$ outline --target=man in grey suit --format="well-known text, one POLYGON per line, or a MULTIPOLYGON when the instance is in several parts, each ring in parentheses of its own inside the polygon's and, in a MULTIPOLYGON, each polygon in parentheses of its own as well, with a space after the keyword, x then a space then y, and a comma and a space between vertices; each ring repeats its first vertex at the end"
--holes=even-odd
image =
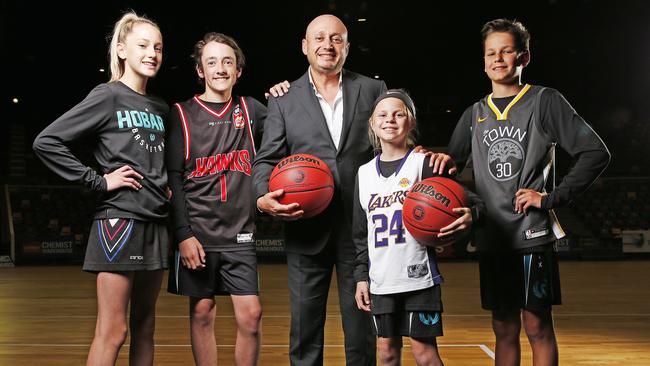
POLYGON ((287 220, 285 233, 291 308, 290 360, 292 365, 323 365, 323 345, 327 298, 333 268, 336 267, 340 307, 344 333, 346 361, 348 365, 375 365, 375 340, 371 331, 369 315, 357 308, 354 297, 356 286, 353 275, 353 261, 356 251, 351 237, 352 203, 355 177, 358 167, 372 158, 372 149, 367 135, 368 123, 374 101, 386 88, 386 83, 342 69, 349 50, 346 27, 339 18, 331 15, 320 15, 308 25, 301 49, 309 61, 309 68, 303 76, 291 83, 291 89, 284 97, 270 98, 262 143, 253 165, 254 188, 258 198, 257 205, 260 210, 287 220), (298 153, 309 153, 317 156, 327 163, 333 174, 336 188, 332 202, 325 212, 311 219, 300 219, 303 213, 298 204, 282 205, 276 199, 282 195, 282 191, 268 192, 268 179, 273 168, 284 157, 298 153))

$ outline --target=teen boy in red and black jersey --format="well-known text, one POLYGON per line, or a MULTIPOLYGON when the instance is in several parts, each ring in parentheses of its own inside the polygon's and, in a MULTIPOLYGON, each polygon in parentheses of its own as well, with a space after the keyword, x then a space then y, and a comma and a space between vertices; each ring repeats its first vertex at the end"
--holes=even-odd
POLYGON ((208 33, 195 46, 193 55, 198 75, 205 82, 205 92, 184 102, 175 104, 169 118, 167 149, 167 164, 170 186, 172 190, 172 214, 176 248, 168 285, 169 292, 190 296, 190 321, 192 349, 197 365, 216 365, 216 342, 214 337, 215 295, 231 295, 238 329, 235 358, 237 364, 256 364, 259 356, 261 307, 258 296, 258 276, 253 234, 255 214, 251 188, 251 165, 256 152, 254 143, 260 140, 267 108, 254 98, 233 96, 232 91, 244 67, 244 55, 234 39, 219 33, 208 33))
MULTIPOLYGON (((193 236, 197 238, 205 251, 236 251, 253 248, 253 221, 254 211, 250 211, 250 181, 252 161, 255 153, 254 137, 260 134, 260 116, 263 123, 266 108, 262 104, 251 98, 233 96, 225 103, 202 101, 199 95, 185 102, 173 105, 171 121, 179 141, 174 157, 169 156, 168 160, 176 160, 182 163, 182 191, 174 202, 184 198, 184 205, 175 208, 174 224, 177 241, 182 241, 193 236)), ((175 167, 167 167, 175 171, 181 164, 176 163, 175 167)))

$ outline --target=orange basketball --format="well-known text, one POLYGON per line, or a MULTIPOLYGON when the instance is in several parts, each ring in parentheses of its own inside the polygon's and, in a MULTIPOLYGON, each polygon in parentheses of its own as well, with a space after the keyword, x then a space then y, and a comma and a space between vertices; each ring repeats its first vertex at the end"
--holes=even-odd
POLYGON ((304 212, 303 218, 309 218, 317 215, 326 209, 332 199, 334 191, 334 180, 331 172, 327 164, 317 157, 309 154, 296 154, 287 157, 281 160, 272 171, 269 181, 269 190, 274 191, 280 189, 284 189, 284 194, 278 201, 283 204, 298 203, 304 212))
POLYGON ((467 199, 464 188, 452 179, 440 177, 432 177, 416 183, 408 193, 403 203, 403 224, 408 231, 420 244, 435 246, 449 243, 452 239, 441 239, 436 236, 440 233, 440 229, 450 224, 461 216, 453 211, 453 208, 467 207, 467 199))

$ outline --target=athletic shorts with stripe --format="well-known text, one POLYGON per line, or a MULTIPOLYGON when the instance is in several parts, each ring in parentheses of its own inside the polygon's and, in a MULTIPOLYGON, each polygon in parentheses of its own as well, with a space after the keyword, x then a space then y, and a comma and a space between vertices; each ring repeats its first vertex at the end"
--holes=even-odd
POLYGON ((371 294, 371 309, 373 324, 373 330, 376 336, 386 338, 406 336, 418 339, 435 338, 443 335, 441 289, 439 284, 425 289, 403 293, 383 295, 377 295, 371 294))
POLYGON ((549 310, 552 306, 561 304, 561 294, 558 259, 552 244, 548 244, 527 249, 523 252, 479 252, 479 266, 482 307, 487 310, 506 311, 517 309, 538 310, 542 311, 549 310))
POLYGON ((206 266, 200 269, 190 270, 181 263, 179 251, 175 251, 173 261, 169 275, 168 291, 175 294, 201 298, 208 298, 217 295, 259 295, 257 264, 257 257, 254 249, 251 250, 215 252, 206 252, 206 266))
POLYGON ((117 272, 166 269, 168 265, 168 233, 166 225, 133 219, 115 218, 111 219, 95 219, 91 227, 84 261, 83 270, 90 272, 117 272))

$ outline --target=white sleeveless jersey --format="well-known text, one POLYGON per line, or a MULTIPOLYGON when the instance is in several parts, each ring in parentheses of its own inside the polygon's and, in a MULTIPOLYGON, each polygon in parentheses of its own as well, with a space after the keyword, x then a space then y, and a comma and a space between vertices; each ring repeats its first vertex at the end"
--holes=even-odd
POLYGON ((428 288, 442 282, 435 260, 435 249, 419 244, 404 228, 402 218, 403 201, 412 185, 421 180, 424 154, 409 152, 403 159, 395 173, 389 177, 382 177, 379 168, 379 155, 358 169, 359 200, 366 214, 367 220, 370 292, 377 295, 400 293, 428 288))

